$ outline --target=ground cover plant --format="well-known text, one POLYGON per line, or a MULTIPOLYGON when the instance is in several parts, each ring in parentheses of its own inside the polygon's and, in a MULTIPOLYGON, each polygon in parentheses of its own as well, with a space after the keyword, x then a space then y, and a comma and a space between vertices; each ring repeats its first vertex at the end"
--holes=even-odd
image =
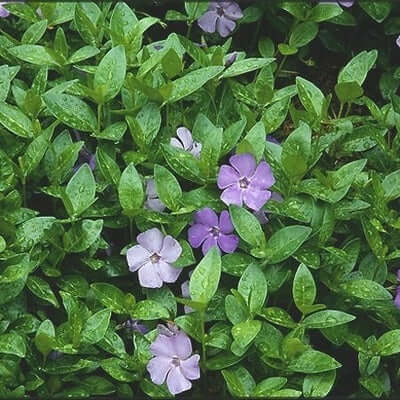
POLYGON ((400 393, 400 277, 399 270, 400 248, 400 5, 394 1, 271 1, 135 1, 120 2, 0 2, 0 398, 85 398, 97 396, 132 399, 147 396, 160 398, 301 397, 385 398, 400 393))

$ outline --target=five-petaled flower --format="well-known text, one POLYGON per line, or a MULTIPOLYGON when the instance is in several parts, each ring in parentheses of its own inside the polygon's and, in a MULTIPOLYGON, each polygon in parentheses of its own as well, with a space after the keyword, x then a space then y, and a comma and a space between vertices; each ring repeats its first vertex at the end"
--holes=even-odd
POLYGON ((205 208, 195 213, 194 224, 188 229, 188 238, 189 242, 193 248, 199 248, 202 244, 202 250, 203 254, 207 253, 209 249, 215 246, 226 253, 233 253, 237 248, 239 241, 238 237, 233 233, 234 229, 228 212, 224 210, 221 213, 219 219, 216 213, 211 208, 205 208))
POLYGON ((264 161, 260 162, 257 167, 256 161, 253 155, 248 153, 231 156, 229 160, 231 166, 227 165, 222 165, 219 171, 217 183, 219 188, 223 190, 220 198, 226 205, 233 204, 240 206, 244 203, 251 209, 257 211, 268 201, 271 196, 271 192, 267 189, 272 186, 275 182, 273 174, 268 164, 264 161))
POLYGON ((145 204, 145 208, 155 211, 160 212, 162 212, 166 207, 163 202, 159 199, 156 189, 155 181, 152 179, 148 179, 146 183, 146 192, 147 198, 145 204))
POLYGON ((191 389, 192 385, 190 381, 195 380, 200 378, 200 373, 199 362, 200 356, 196 354, 192 355, 192 345, 188 336, 182 331, 177 330, 169 335, 165 334, 159 330, 159 334, 154 342, 150 345, 150 350, 154 357, 147 363, 147 370, 150 374, 151 379, 155 384, 160 385, 166 380, 167 386, 171 394, 175 395, 191 389))
POLYGON ((221 37, 227 37, 232 33, 236 26, 236 22, 235 21, 243 17, 242 11, 236 2, 229 0, 225 0, 221 1, 212 1, 209 6, 207 12, 198 19, 198 24, 203 31, 207 33, 213 33, 217 30, 221 37))
POLYGON ((130 272, 138 271, 139 282, 142 287, 153 288, 160 288, 163 284, 163 282, 172 283, 176 281, 181 273, 181 269, 171 266, 181 255, 182 249, 178 241, 171 236, 164 236, 162 232, 157 228, 152 228, 138 235, 137 240, 138 244, 128 249, 126 256, 130 272))
POLYGON ((176 132, 178 138, 171 138, 170 143, 172 146, 176 147, 191 153, 191 154, 197 158, 200 156, 201 151, 202 147, 201 143, 194 141, 191 132, 187 128, 183 127, 179 127, 176 132))

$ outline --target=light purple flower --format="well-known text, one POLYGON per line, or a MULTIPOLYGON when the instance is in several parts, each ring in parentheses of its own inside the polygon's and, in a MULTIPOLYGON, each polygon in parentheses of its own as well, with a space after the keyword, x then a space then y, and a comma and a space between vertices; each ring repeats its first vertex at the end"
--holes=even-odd
POLYGON ((139 320, 133 319, 130 318, 122 324, 123 327, 129 329, 129 330, 138 332, 142 334, 145 334, 150 331, 149 330, 146 326, 140 323, 139 320))
POLYGON ((228 0, 222 1, 212 1, 209 6, 207 12, 198 19, 198 24, 203 31, 207 33, 213 33, 217 30, 221 37, 227 37, 232 33, 236 26, 235 21, 243 17, 242 11, 236 2, 228 0))
MULTIPOLYGON (((260 210, 253 213, 257 218, 260 223, 261 224, 265 224, 269 222, 268 215, 267 217, 268 212, 271 212, 268 209, 264 210, 265 209, 260 209, 260 210)), ((278 202, 282 202, 283 200, 283 198, 279 193, 271 191, 271 196, 269 200, 273 200, 278 202)), ((268 201, 267 204, 268 206, 268 201)))
POLYGON ((4 18, 9 16, 10 14, 10 13, 6 8, 2 7, 8 3, 10 2, 7 1, 5 2, 0 2, 0 18, 4 18))
POLYGON ((355 0, 324 0, 319 2, 322 4, 339 4, 343 6, 348 8, 354 5, 355 0))
POLYGON ((239 241, 238 237, 233 233, 234 229, 228 211, 222 211, 218 220, 217 214, 211 208, 205 208, 195 213, 194 224, 188 229, 188 238, 190 245, 194 248, 199 248, 202 244, 202 251, 205 256, 209 249, 215 246, 226 253, 233 253, 237 248, 239 241))
MULTIPOLYGON (((189 280, 185 280, 181 285, 181 289, 182 297, 185 298, 190 299, 189 280)), ((194 311, 192 308, 186 305, 184 305, 184 310, 186 314, 194 311)), ((194 271, 190 271, 189 275, 189 279, 190 278, 193 272, 194 271)))
POLYGON ((183 127, 179 127, 176 132, 178 138, 171 138, 170 143, 173 147, 179 148, 191 153, 194 156, 198 158, 200 155, 202 147, 201 143, 196 142, 193 140, 191 132, 187 128, 183 127))
POLYGON ((396 293, 394 301, 395 306, 400 309, 400 269, 398 270, 397 271, 397 280, 399 283, 399 284, 396 289, 396 293))
POLYGON ((236 61, 238 54, 235 50, 234 52, 230 53, 225 56, 225 61, 224 63, 225 67, 229 67, 230 66, 236 61))
POLYGON ((87 163, 93 172, 96 167, 96 156, 85 148, 84 147, 80 150, 79 154, 78 159, 75 164, 73 170, 74 174, 83 164, 87 163))
POLYGON ((163 284, 163 282, 172 283, 176 281, 181 273, 181 269, 172 267, 172 263, 176 261, 181 254, 182 249, 178 241, 169 235, 165 236, 158 228, 152 228, 138 235, 137 240, 138 244, 127 250, 127 261, 131 272, 138 271, 139 280, 141 287, 154 288, 160 288, 163 284))
POLYGON ((192 355, 192 345, 188 336, 183 331, 180 331, 170 336, 160 333, 150 347, 150 351, 154 356, 147 365, 147 370, 150 374, 151 379, 155 384, 160 385, 166 381, 169 391, 174 395, 191 389, 192 385, 191 380, 195 380, 200 378, 200 371, 199 364, 200 356, 196 354, 192 355))
POLYGON ((397 46, 400 47, 400 35, 399 35, 396 41, 397 46))
POLYGON ((147 199, 144 205, 146 209, 154 210, 152 211, 162 212, 166 207, 163 202, 159 199, 156 189, 155 181, 152 179, 148 179, 146 183, 146 191, 147 199))
POLYGON ((217 182, 219 188, 223 190, 220 198, 226 205, 233 204, 240 206, 244 203, 251 209, 257 211, 268 201, 271 196, 271 192, 266 189, 270 188, 275 182, 273 174, 268 164, 264 161, 260 162, 257 167, 256 161, 253 155, 249 153, 232 155, 229 160, 231 166, 227 165, 222 165, 219 171, 217 182))
POLYGON ((267 141, 278 145, 282 144, 275 138, 275 137, 271 135, 267 135, 266 138, 267 141))

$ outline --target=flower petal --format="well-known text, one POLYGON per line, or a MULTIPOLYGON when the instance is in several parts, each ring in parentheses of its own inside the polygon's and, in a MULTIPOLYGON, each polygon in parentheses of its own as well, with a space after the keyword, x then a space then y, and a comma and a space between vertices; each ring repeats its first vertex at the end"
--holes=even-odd
POLYGON ((222 251, 226 253, 233 253, 236 249, 239 243, 239 237, 233 234, 230 235, 220 234, 218 238, 218 244, 222 251))
POLYGON ((157 264, 154 264, 151 262, 146 263, 143 267, 139 269, 138 275, 139 279, 139 282, 142 287, 151 288, 158 288, 162 287, 163 283, 163 282, 156 267, 157 264))
POLYGON ((236 27, 236 23, 230 19, 224 16, 222 16, 217 20, 216 27, 216 28, 221 37, 226 37, 230 35, 236 27))
POLYGON ((177 148, 184 150, 183 144, 177 139, 175 138, 171 138, 170 141, 170 145, 177 148))
POLYGON ((224 189, 231 185, 235 184, 239 181, 240 177, 238 173, 235 169, 230 166, 226 165, 222 165, 219 171, 217 182, 217 184, 220 189, 224 189))
POLYGON ((204 256, 213 246, 216 246, 218 249, 218 244, 217 239, 212 236, 211 236, 205 240, 202 246, 202 251, 204 256))
POLYGON ((161 260, 160 260, 158 264, 158 268, 159 274, 162 280, 167 283, 175 283, 183 269, 179 268, 175 268, 169 264, 161 260))
POLYGON ((395 306, 398 308, 400 308, 400 287, 398 287, 396 291, 396 295, 394 301, 395 306))
POLYGON ((152 228, 142 233, 137 236, 137 242, 150 252, 157 253, 161 250, 164 238, 164 236, 162 232, 157 228, 152 228))
POLYGON ((399 35, 396 41, 397 46, 400 47, 400 35, 399 35))
POLYGON ((190 381, 184 377, 179 368, 180 367, 173 367, 168 374, 167 379, 167 385, 168 389, 172 395, 175 395, 180 393, 191 389, 192 385, 190 381))
POLYGON ((190 152, 194 157, 199 158, 201 153, 202 148, 202 144, 198 142, 193 142, 192 149, 190 152))
POLYGON ((5 18, 3 17, 8 17, 10 14, 10 12, 4 8, 4 7, 0 5, 0 17, 5 18))
POLYGON ((173 366, 171 362, 171 358, 157 356, 150 360, 146 367, 147 371, 150 373, 150 377, 153 383, 159 385, 163 384, 165 380, 168 373, 173 366))
POLYGON ((249 153, 244 153, 242 154, 237 154, 231 157, 230 157, 229 161, 233 167, 237 170, 241 178, 242 177, 250 177, 254 174, 256 167, 256 161, 253 155, 249 153))
POLYGON ((153 211, 160 212, 162 212, 166 207, 162 201, 158 199, 153 199, 149 198, 145 203, 145 207, 153 211))
POLYGON ((271 195, 271 192, 266 190, 259 190, 255 188, 253 189, 249 188, 251 189, 246 190, 243 196, 244 203, 251 209, 257 211, 259 211, 269 199, 271 195))
POLYGON ((240 7, 237 3, 232 1, 228 5, 224 7, 224 15, 230 19, 235 20, 239 19, 243 17, 243 13, 240 7))
POLYGON ((220 19, 219 18, 218 14, 214 11, 209 11, 199 18, 197 22, 199 26, 204 32, 209 33, 213 33, 216 31, 217 19, 220 19))
POLYGON ((182 248, 178 241, 168 234, 164 239, 162 247, 160 253, 159 253, 162 259, 163 260, 169 263, 172 263, 176 261, 180 256, 182 252, 182 248))
POLYGON ((225 210, 221 212, 219 219, 219 227, 221 232, 225 234, 229 234, 233 232, 234 228, 228 211, 225 210))
POLYGON ((189 358, 185 360, 181 361, 180 366, 182 372, 184 376, 188 379, 192 380, 199 379, 200 377, 200 371, 199 364, 200 356, 196 354, 194 355, 193 355, 189 358))
POLYGON ((131 272, 134 272, 144 265, 145 263, 149 261, 151 254, 150 252, 140 245, 136 245, 130 248, 129 248, 126 254, 127 258, 128 265, 131 272))
POLYGON ((200 247, 200 246, 204 241, 210 235, 208 227, 202 224, 193 224, 188 230, 188 240, 191 246, 191 247, 196 248, 200 247))
POLYGON ((196 223, 205 225, 206 226, 210 227, 210 228, 218 225, 218 219, 217 215, 213 209, 209 208, 204 208, 196 212, 194 219, 196 223))
POLYGON ((221 195, 220 198, 224 203, 228 205, 233 204, 240 206, 242 206, 243 202, 243 191, 236 185, 232 185, 224 190, 221 195))
POLYGON ((193 140, 191 132, 187 128, 183 127, 179 127, 176 132, 178 137, 181 141, 185 150, 189 150, 192 146, 193 144, 193 140))
POLYGON ((266 189, 270 187, 275 183, 275 179, 273 175, 272 171, 269 165, 264 161, 262 161, 257 167, 254 174, 251 178, 251 186, 254 186, 260 189, 266 189))
POLYGON ((148 197, 153 198, 157 198, 158 196, 154 179, 148 179, 146 183, 146 193, 148 197))
POLYGON ((168 336, 163 334, 158 334, 157 338, 154 341, 150 346, 150 350, 153 355, 157 357, 163 357, 170 358, 172 359, 175 355, 175 350, 172 344, 171 339, 172 336, 168 336))
POLYGON ((181 284, 181 289, 182 297, 186 298, 190 298, 189 281, 189 280, 185 281, 181 284))
POLYGON ((174 356, 179 358, 181 360, 187 359, 192 353, 192 345, 190 339, 185 332, 181 331, 177 331, 179 332, 173 336, 170 337, 171 348, 173 349, 174 355, 174 356))

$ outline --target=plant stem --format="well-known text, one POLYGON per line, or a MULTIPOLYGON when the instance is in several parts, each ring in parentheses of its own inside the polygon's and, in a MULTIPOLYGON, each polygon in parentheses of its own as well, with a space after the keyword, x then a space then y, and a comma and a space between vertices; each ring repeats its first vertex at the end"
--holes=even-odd
POLYGON ((132 244, 133 240, 133 218, 131 217, 129 217, 129 227, 130 241, 132 244))
POLYGON ((278 78, 279 74, 283 67, 284 63, 285 63, 288 56, 286 54, 282 59, 280 63, 276 72, 276 79, 278 78))
POLYGON ((192 31, 193 21, 191 21, 190 23, 189 21, 187 33, 186 34, 186 38, 190 39, 191 31, 192 31))
POLYGON ((343 102, 342 104, 341 102, 340 105, 339 111, 337 117, 339 119, 341 118, 344 106, 343 102))
POLYGON ((27 205, 26 192, 26 178, 25 175, 22 179, 23 195, 23 203, 25 209, 27 205))
POLYGON ((97 111, 97 130, 99 134, 101 130, 101 120, 102 108, 102 104, 98 104, 97 111))
POLYGON ((345 117, 347 117, 351 109, 351 104, 352 106, 351 102, 348 102, 347 104, 347 108, 345 113, 345 117))
POLYGON ((206 361, 206 357, 205 332, 205 312, 204 310, 200 312, 201 324, 201 336, 202 354, 202 362, 203 366, 205 365, 206 361))

